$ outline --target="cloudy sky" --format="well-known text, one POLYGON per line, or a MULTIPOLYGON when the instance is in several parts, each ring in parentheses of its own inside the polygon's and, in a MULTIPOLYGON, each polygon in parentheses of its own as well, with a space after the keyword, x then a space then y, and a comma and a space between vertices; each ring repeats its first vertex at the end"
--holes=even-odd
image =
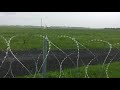
POLYGON ((0 12, 0 25, 31 25, 40 26, 41 24, 41 17, 43 21, 43 25, 52 26, 67 26, 84 27, 98 28, 113 27, 120 27, 120 12, 0 12))

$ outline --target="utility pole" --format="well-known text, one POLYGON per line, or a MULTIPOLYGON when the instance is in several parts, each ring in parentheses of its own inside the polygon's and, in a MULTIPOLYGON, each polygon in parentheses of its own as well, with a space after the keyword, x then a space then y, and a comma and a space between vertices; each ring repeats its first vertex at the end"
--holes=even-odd
POLYGON ((42 27, 42 17, 41 19, 41 29, 42 27))

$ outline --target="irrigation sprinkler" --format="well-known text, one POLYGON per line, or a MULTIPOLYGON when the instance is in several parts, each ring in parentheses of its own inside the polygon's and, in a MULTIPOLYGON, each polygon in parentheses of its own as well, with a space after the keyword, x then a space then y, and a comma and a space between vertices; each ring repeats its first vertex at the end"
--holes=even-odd
POLYGON ((43 37, 43 60, 42 73, 42 77, 45 78, 46 77, 46 73, 47 63, 47 57, 48 51, 47 53, 48 49, 48 45, 47 36, 47 34, 44 39, 43 37))

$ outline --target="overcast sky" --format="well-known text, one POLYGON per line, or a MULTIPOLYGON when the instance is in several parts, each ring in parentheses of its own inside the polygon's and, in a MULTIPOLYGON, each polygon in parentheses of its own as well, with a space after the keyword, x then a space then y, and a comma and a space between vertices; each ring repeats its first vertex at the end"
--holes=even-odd
POLYGON ((99 28, 112 27, 116 27, 120 28, 120 12, 0 12, 0 25, 31 25, 40 26, 41 24, 41 17, 43 20, 43 25, 52 26, 71 26, 84 27, 99 28))

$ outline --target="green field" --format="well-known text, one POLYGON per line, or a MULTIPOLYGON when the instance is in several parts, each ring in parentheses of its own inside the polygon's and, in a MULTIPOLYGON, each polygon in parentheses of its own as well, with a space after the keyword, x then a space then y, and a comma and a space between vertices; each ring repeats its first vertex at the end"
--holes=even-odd
MULTIPOLYGON (((105 64, 104 68, 103 69, 101 65, 93 65, 89 66, 87 74, 88 74, 88 77, 84 77, 86 76, 85 67, 80 67, 77 69, 66 69, 61 72, 61 76, 60 73, 60 71, 53 72, 49 72, 46 74, 46 78, 120 78, 120 62, 113 62, 115 63, 111 63, 108 68, 107 75, 106 73, 106 69, 108 65, 109 64, 105 64)), ((33 77, 38 78, 42 78, 42 74, 36 74, 35 76, 33 75, 29 75, 17 77, 18 78, 35 78, 33 77)))
MULTIPOLYGON (((31 49, 38 50, 42 50, 43 46, 43 38, 39 36, 42 35, 47 35, 49 40, 57 46, 63 50, 68 49, 77 49, 75 42, 69 38, 59 37, 57 37, 62 35, 68 36, 74 38, 80 43, 89 49, 104 49, 109 48, 109 45, 107 43, 103 42, 104 41, 106 41, 112 44, 112 48, 120 48, 120 44, 119 46, 120 40, 120 30, 118 29, 83 29, 85 28, 77 29, 73 29, 75 28, 69 29, 63 29, 57 28, 59 29, 45 28, 47 29, 28 27, 15 27, 9 26, 11 27, 1 26, 0 29, 0 35, 7 39, 8 41, 12 36, 16 36, 11 41, 10 46, 13 52, 14 51, 20 51, 33 50, 31 49), (91 40, 104 40, 102 41, 96 41, 91 42, 91 40)), ((61 77, 66 78, 84 78, 85 76, 85 67, 79 67, 79 69, 66 69, 62 71, 65 73, 61 73, 61 77)), ((89 66, 88 71, 89 77, 98 78, 106 78, 105 67, 103 71, 103 69, 101 69, 101 65, 99 65, 89 66)), ((118 62, 116 62, 111 64, 108 71, 109 77, 120 77, 120 63, 118 62)), ((7 47, 7 45, 2 37, 0 37, 0 51, 6 51, 7 47)), ((47 77, 54 78, 58 78, 60 74, 59 70, 54 72, 47 72, 47 77)), ((53 45, 51 46, 52 50, 57 49, 53 45)), ((80 48, 81 49, 85 49, 84 47, 79 44, 80 48)), ((37 74, 36 77, 41 77, 41 74, 37 74)), ((22 76, 25 77, 34 77, 32 76, 22 76)), ((105 66, 106 68, 106 65, 105 66)))
MULTIPOLYGON (((0 35, 4 36, 7 40, 8 39, 13 36, 16 35, 16 37, 11 40, 11 49, 15 51, 21 51, 33 49, 40 49, 42 48, 42 44, 43 40, 39 35, 47 35, 49 39, 50 40, 56 45, 62 49, 76 49, 76 45, 72 40, 68 38, 59 37, 57 36, 64 35, 74 38, 82 44, 88 48, 92 49, 101 48, 109 48, 108 44, 107 44, 103 42, 99 42, 93 41, 95 42, 89 42, 89 41, 94 39, 107 41, 113 45, 113 48, 118 47, 119 49, 120 45, 115 45, 116 43, 120 43, 120 30, 104 29, 83 29, 54 29, 46 28, 48 29, 34 28, 16 27, 2 27, 1 25, 0 30, 0 35)), ((0 51, 1 51, 5 50, 7 46, 6 45, 4 40, 0 36, 0 51)), ((85 47, 80 46, 80 49, 82 49, 85 47)), ((55 49, 53 46, 52 49, 55 49)))

